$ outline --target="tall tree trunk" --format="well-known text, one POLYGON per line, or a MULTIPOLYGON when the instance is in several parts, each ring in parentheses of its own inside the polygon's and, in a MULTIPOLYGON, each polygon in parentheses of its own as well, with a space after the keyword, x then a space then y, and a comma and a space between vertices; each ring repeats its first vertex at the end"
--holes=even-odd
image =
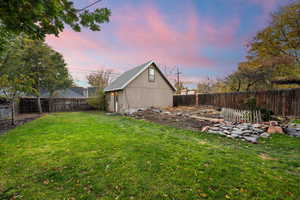
POLYGON ((15 102, 14 98, 11 102, 11 124, 14 125, 15 125, 15 102))
POLYGON ((41 100, 40 96, 37 96, 37 102, 38 110, 39 114, 42 114, 42 111, 41 100))

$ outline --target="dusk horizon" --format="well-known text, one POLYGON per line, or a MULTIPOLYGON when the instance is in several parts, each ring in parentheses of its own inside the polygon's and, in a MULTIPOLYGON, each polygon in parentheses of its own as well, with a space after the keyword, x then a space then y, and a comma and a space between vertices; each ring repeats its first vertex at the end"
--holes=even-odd
MULTIPOLYGON (((192 1, 179 2, 175 4, 170 1, 136 1, 132 0, 118 1, 105 0, 95 5, 90 9, 106 7, 112 10, 112 15, 109 23, 102 25, 102 31, 94 32, 84 28, 79 32, 75 32, 68 27, 58 37, 52 36, 47 36, 46 41, 49 45, 64 56, 67 65, 78 86, 87 86, 86 75, 97 70, 112 70, 114 78, 129 69, 153 59, 160 67, 172 69, 177 65, 182 73, 181 80, 190 87, 194 87, 196 83, 207 78, 223 78, 236 70, 239 62, 245 60, 246 50, 245 44, 253 38, 257 32, 267 26, 271 17, 271 13, 289 1, 275 0, 262 1, 256 0, 230 0, 226 2, 222 0, 208 1, 192 1)), ((77 1, 74 6, 80 8, 91 2, 77 1)), ((171 81, 174 82, 174 77, 170 76, 171 81)))

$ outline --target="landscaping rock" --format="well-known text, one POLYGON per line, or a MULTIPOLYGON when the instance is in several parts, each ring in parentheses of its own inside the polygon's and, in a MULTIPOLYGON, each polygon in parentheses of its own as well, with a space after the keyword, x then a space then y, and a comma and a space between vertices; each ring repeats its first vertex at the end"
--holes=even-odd
POLYGON ((244 137, 245 140, 252 143, 256 144, 257 142, 257 138, 255 137, 244 137))
POLYGON ((276 121, 270 121, 270 126, 278 126, 278 122, 276 121))
POLYGON ((153 112, 160 113, 163 111, 157 108, 153 108, 151 109, 153 112))
POLYGON ((221 129, 217 127, 211 127, 210 130, 215 131, 219 131, 221 129))
POLYGON ((242 135, 243 133, 243 131, 238 130, 236 131, 232 131, 231 135, 232 134, 237 135, 242 135))
MULTIPOLYGON (((260 124, 240 123, 234 122, 235 123, 226 122, 222 123, 218 123, 212 126, 208 127, 208 133, 217 134, 225 136, 230 138, 234 138, 239 139, 253 143, 257 143, 258 142, 258 138, 262 137, 263 138, 267 138, 271 135, 270 134, 265 132, 265 131, 268 127, 268 125, 260 124)), ((280 127, 275 130, 280 132, 280 131, 280 127)), ((294 132, 294 136, 296 134, 295 130, 294 132)), ((205 127, 205 130, 207 130, 207 127, 205 127)))
POLYGON ((270 134, 265 132, 266 133, 261 134, 260 137, 265 138, 271 137, 270 136, 270 134))
POLYGON ((241 134, 246 135, 250 135, 254 132, 250 130, 245 130, 241 132, 243 133, 241 134))
POLYGON ((252 127, 257 128, 261 128, 263 126, 260 124, 253 124, 252 127))
POLYGON ((165 111, 166 112, 162 112, 164 113, 162 114, 171 115, 171 112, 165 111))
POLYGON ((300 130, 299 132, 298 128, 293 128, 294 126, 293 125, 289 125, 288 128, 285 129, 285 131, 288 135, 300 138, 300 130))
POLYGON ((282 128, 279 126, 270 126, 267 131, 269 134, 279 133, 283 134, 284 133, 282 128))
POLYGON ((206 126, 202 128, 201 132, 207 132, 208 131, 210 127, 208 126, 206 126))

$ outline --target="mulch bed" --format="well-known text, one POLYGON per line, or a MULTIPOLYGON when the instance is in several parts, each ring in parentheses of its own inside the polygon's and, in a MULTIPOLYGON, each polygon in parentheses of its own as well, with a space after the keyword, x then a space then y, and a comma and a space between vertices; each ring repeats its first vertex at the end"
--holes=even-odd
POLYGON ((211 125, 212 123, 213 122, 205 121, 201 121, 187 117, 183 116, 171 116, 159 113, 157 113, 149 111, 145 111, 142 113, 136 113, 134 116, 134 118, 138 119, 142 119, 153 122, 158 123, 164 125, 171 126, 177 128, 192 130, 194 130, 198 131, 202 129, 202 127, 211 125))
POLYGON ((11 124, 11 120, 0 120, 0 135, 4 134, 9 130, 21 125, 25 124, 26 123, 34 120, 42 116, 43 115, 35 114, 23 114, 25 115, 20 115, 16 117, 16 121, 15 125, 13 125, 11 124))

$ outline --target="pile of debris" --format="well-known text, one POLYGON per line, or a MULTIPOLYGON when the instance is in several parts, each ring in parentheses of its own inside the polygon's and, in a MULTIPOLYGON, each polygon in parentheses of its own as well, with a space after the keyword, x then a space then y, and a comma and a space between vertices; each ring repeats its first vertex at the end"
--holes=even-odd
POLYGON ((211 126, 204 127, 201 131, 204 132, 212 133, 213 134, 217 134, 231 138, 237 138, 246 141, 254 143, 257 143, 258 139, 261 138, 267 138, 272 134, 278 133, 282 134, 286 133, 288 135, 300 138, 300 124, 289 124, 286 126, 281 126, 275 121, 272 121, 268 122, 256 124, 247 123, 227 122, 218 123, 211 126))
POLYGON ((291 124, 287 124, 289 125, 285 127, 287 128, 284 129, 285 131, 288 135, 300 138, 300 124, 296 124, 292 123, 291 124))
POLYGON ((203 128, 201 132, 207 132, 212 134, 216 134, 224 136, 231 138, 237 138, 246 141, 254 143, 257 143, 258 138, 262 137, 267 139, 270 135, 270 133, 268 133, 268 126, 264 124, 258 124, 242 123, 238 123, 224 122, 222 123, 218 123, 213 126, 209 127, 208 126, 203 128))
POLYGON ((259 138, 268 138, 270 134, 277 133, 283 133, 300 138, 300 124, 279 125, 277 121, 266 122, 253 124, 252 123, 232 122, 228 122, 221 118, 220 109, 217 109, 210 106, 199 106, 197 107, 175 107, 163 109, 156 108, 142 109, 135 110, 135 112, 128 113, 128 115, 137 119, 143 119, 161 124, 175 127, 185 129, 205 132, 213 134, 221 135, 226 137, 239 139, 253 143, 257 143, 259 138))

